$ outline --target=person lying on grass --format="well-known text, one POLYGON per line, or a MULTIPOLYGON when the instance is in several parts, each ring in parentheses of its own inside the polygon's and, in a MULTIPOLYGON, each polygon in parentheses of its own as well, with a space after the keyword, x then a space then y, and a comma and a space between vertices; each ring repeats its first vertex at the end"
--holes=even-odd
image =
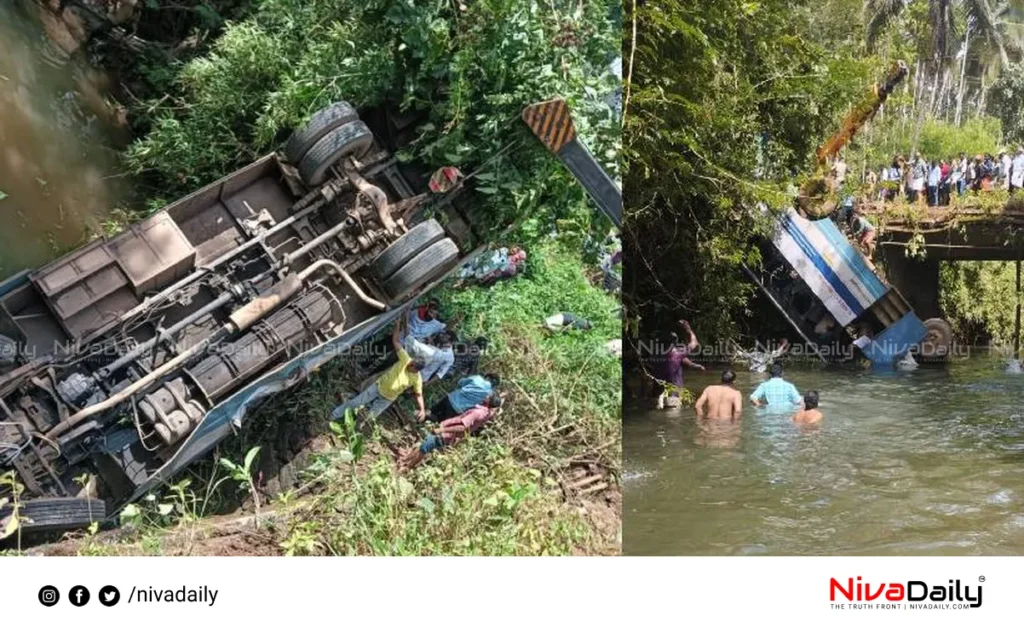
POLYGON ((429 338, 429 343, 423 343, 410 336, 404 336, 404 347, 411 356, 424 362, 424 366, 420 372, 425 386, 445 378, 449 373, 455 361, 453 346, 454 337, 450 331, 442 331, 429 338))
POLYGON ((331 420, 338 420, 343 418, 347 410, 366 407, 371 419, 377 418, 392 405, 402 393, 411 389, 415 397, 417 405, 417 421, 421 422, 426 419, 426 413, 423 392, 423 380, 420 372, 426 364, 424 360, 412 357, 401 345, 401 333, 404 329, 406 317, 395 326, 392 336, 392 345, 399 357, 395 363, 367 388, 353 398, 339 404, 331 413, 331 420))
POLYGON ((440 300, 431 297, 425 304, 413 307, 404 319, 406 324, 402 338, 404 344, 406 335, 424 343, 431 336, 447 329, 447 324, 440 320, 440 300))
POLYGON ((437 422, 452 418, 467 411, 473 407, 486 401, 500 385, 500 377, 492 372, 482 376, 477 374, 459 380, 456 388, 434 403, 430 410, 429 420, 437 422))
POLYGON ((439 426, 417 447, 411 448, 404 452, 399 459, 399 472, 405 472, 419 465, 434 450, 442 449, 456 444, 468 435, 478 433, 486 424, 497 416, 503 403, 502 398, 495 394, 491 394, 483 403, 476 405, 462 413, 441 422, 439 426))

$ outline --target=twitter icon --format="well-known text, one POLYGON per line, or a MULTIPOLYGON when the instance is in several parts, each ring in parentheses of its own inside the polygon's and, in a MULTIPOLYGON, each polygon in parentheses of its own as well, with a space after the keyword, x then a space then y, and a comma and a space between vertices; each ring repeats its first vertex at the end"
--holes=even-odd
POLYGON ((99 593, 99 601, 105 606, 111 607, 116 605, 119 602, 120 596, 119 590, 112 585, 107 585, 102 588, 99 593))

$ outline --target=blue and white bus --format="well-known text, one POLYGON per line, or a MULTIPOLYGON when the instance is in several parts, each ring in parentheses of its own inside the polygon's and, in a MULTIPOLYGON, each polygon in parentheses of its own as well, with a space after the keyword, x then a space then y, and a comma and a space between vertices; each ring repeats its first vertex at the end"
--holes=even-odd
POLYGON ((839 362, 850 359, 850 342, 876 366, 890 366, 910 353, 917 357, 932 360, 947 355, 951 335, 950 326, 940 319, 921 320, 897 289, 880 278, 864 255, 848 241, 832 218, 809 221, 792 208, 778 215, 768 246, 762 249, 764 264, 761 275, 747 271, 775 306, 817 355, 827 362, 839 362))

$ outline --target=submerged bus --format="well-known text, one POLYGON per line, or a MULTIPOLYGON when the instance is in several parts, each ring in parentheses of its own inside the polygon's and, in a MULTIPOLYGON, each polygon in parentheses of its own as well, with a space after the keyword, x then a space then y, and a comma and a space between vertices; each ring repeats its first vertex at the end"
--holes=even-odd
POLYGON ((952 342, 952 330, 944 320, 935 317, 922 321, 899 291, 884 281, 864 255, 848 241, 834 220, 847 210, 834 199, 841 186, 832 180, 830 163, 874 115, 909 72, 907 65, 898 59, 889 70, 848 113, 837 130, 816 151, 816 172, 801 186, 793 207, 780 212, 773 220, 773 232, 760 246, 764 264, 759 274, 747 268, 747 273, 816 355, 825 362, 842 362, 859 353, 878 366, 890 366, 911 354, 918 359, 933 360, 945 358, 952 342))
POLYGON ((836 363, 850 360, 858 353, 877 366, 890 366, 910 354, 918 360, 937 360, 946 357, 951 341, 951 329, 943 319, 934 318, 922 321, 897 289, 884 281, 866 258, 845 236, 831 217, 811 221, 791 207, 778 215, 771 235, 761 246, 763 264, 760 271, 745 270, 784 318, 797 332, 815 355, 825 362, 836 363))

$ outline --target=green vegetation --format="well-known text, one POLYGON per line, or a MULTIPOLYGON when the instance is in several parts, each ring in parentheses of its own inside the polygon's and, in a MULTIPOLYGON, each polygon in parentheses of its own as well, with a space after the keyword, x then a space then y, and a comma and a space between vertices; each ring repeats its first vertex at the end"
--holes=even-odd
POLYGON ((560 0, 549 3, 525 3, 520 0, 488 0, 463 4, 451 2, 415 3, 396 0, 262 0, 247 19, 228 24, 207 54, 182 64, 167 91, 135 107, 136 123, 146 133, 128 150, 129 163, 162 198, 173 198, 206 184, 280 145, 289 131, 322 106, 343 99, 358 107, 388 103, 429 111, 429 121, 405 158, 417 158, 432 167, 455 164, 463 168, 482 165, 512 143, 518 144, 479 173, 480 191, 498 226, 543 211, 586 208, 585 194, 563 167, 543 151, 517 117, 527 104, 561 95, 570 103, 581 137, 610 170, 616 170, 619 132, 608 105, 598 98, 616 88, 618 81, 607 69, 619 50, 619 30, 609 17, 617 3, 610 0, 588 3, 560 0))
POLYGON ((11 498, 0 498, 0 509, 9 504, 11 508, 11 512, 0 525, 0 539, 5 539, 15 535, 17 539, 17 548, 21 549, 21 533, 22 517, 20 511, 20 496, 24 490, 24 485, 18 480, 13 470, 0 474, 0 485, 11 490, 11 498))
MULTIPOLYGON (((863 98, 896 59, 906 61, 911 73, 847 148, 848 194, 859 186, 864 169, 877 169, 894 155, 920 151, 930 158, 947 158, 960 153, 996 152, 1022 140, 1024 32, 1019 27, 1024 6, 1017 2, 836 0, 699 3, 683 0, 640 6, 625 19, 637 24, 635 43, 626 28, 627 115, 624 124, 626 239, 624 294, 632 333, 666 330, 681 315, 691 320, 704 342, 773 334, 787 328, 767 305, 759 303, 739 264, 757 264, 758 254, 750 244, 771 225, 754 208, 762 201, 775 210, 791 204, 793 188, 814 172, 814 149, 841 125, 844 114, 863 98)), ((967 288, 979 304, 997 304, 1012 293, 1000 273, 995 284, 967 288)), ((970 317, 953 316, 958 327, 969 322, 1003 341, 1002 320, 973 311, 970 317)), ((971 284, 994 275, 974 275, 966 270, 943 276, 943 283, 971 284)), ((999 268, 980 263, 976 269, 994 272, 999 268)))
POLYGON ((1016 143, 1024 142, 1024 66, 1018 63, 1007 69, 993 85, 990 92, 991 96, 990 110, 998 117, 1002 124, 1007 140, 1016 143))
POLYGON ((239 490, 249 495, 253 501, 255 515, 258 523, 260 507, 260 496, 255 482, 253 478, 253 462, 261 450, 261 446, 253 446, 247 452, 242 463, 237 464, 225 457, 220 458, 220 465, 226 469, 230 478, 239 483, 239 490))
MULTIPOLYGON (((958 156, 962 152, 972 158, 976 155, 990 153, 994 156, 998 154, 1002 140, 1000 120, 990 117, 968 119, 960 126, 941 120, 926 120, 921 127, 917 146, 922 155, 929 159, 933 158, 947 160, 958 156)), ((884 165, 889 165, 895 155, 902 155, 909 159, 910 148, 914 147, 914 130, 912 126, 904 125, 895 117, 878 119, 873 123, 863 139, 853 145, 847 153, 846 160, 851 169, 850 184, 859 184, 864 169, 870 169, 876 172, 884 165)))
POLYGON ((986 343, 990 338, 993 345, 1012 346, 1017 302, 1015 262, 967 262, 943 262, 940 271, 941 294, 940 299, 943 312, 960 337, 968 343, 986 343))

